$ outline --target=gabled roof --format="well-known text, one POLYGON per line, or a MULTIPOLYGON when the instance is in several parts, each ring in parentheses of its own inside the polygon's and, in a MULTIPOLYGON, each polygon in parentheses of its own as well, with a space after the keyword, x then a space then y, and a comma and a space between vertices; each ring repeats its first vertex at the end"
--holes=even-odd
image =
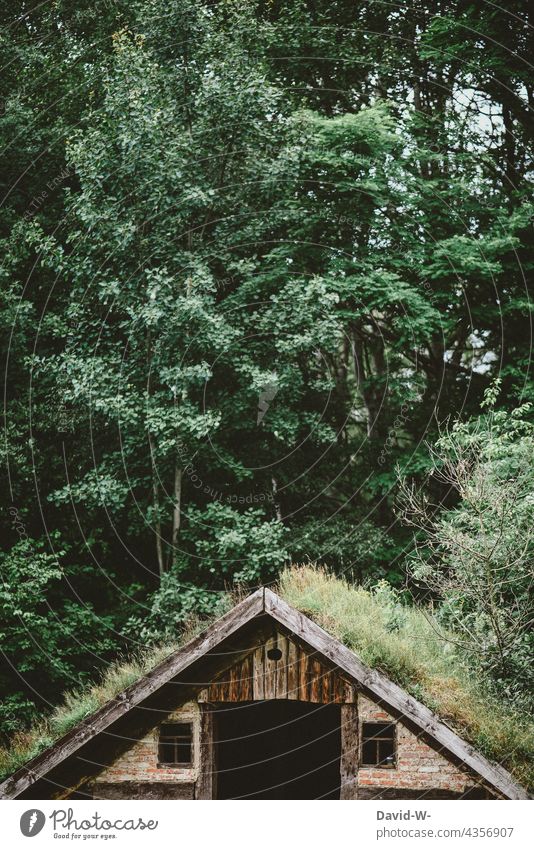
POLYGON ((195 678, 194 669, 203 658, 220 656, 216 652, 242 630, 267 619, 283 628, 336 667, 355 683, 356 687, 419 733, 443 754, 464 765, 499 794, 510 799, 527 799, 528 794, 503 767, 488 760, 447 726, 431 711, 381 673, 368 667, 351 651, 303 614, 289 605, 268 588, 261 588, 242 601, 198 636, 170 655, 147 674, 87 718, 45 751, 30 761, 0 785, 0 798, 15 798, 26 792, 74 755, 86 763, 92 763, 80 752, 85 752, 88 744, 103 732, 112 734, 114 725, 135 708, 148 704, 151 697, 170 683, 187 678, 187 685, 200 689, 203 684, 195 678))

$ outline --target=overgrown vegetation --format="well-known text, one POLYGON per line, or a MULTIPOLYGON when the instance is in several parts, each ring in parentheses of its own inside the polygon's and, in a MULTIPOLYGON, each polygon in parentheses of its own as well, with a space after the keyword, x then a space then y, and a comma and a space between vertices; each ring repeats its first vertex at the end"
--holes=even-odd
POLYGON ((64 694, 63 701, 56 706, 50 716, 36 722, 30 730, 18 731, 13 735, 7 747, 0 749, 0 773, 3 778, 38 754, 120 692, 132 684, 178 647, 180 643, 159 645, 128 659, 118 659, 108 666, 100 681, 92 685, 88 684, 82 689, 73 690, 64 694))
MULTIPOLYGON (((505 766, 523 783, 534 786, 534 724, 526 714, 506 708, 481 678, 474 676, 455 647, 454 633, 445 630, 429 609, 415 607, 403 602, 401 594, 383 581, 372 589, 355 586, 321 569, 309 566, 287 569, 282 574, 277 589, 288 602, 312 618, 360 656, 365 663, 382 671, 437 713, 442 719, 487 755, 505 766)), ((3 775, 9 774, 145 673, 202 627, 208 624, 208 620, 194 620, 179 642, 162 644, 128 661, 118 661, 111 665, 99 683, 68 694, 46 722, 40 722, 31 732, 17 733, 9 750, 0 750, 0 770, 3 775)), ((229 607, 237 598, 227 595, 221 606, 229 607)))
POLYGON ((437 609, 440 621, 452 626, 459 649, 469 658, 471 667, 480 670, 500 695, 529 709, 534 709, 534 693, 532 689, 532 660, 534 653, 534 435, 530 404, 506 414, 492 409, 498 394, 498 384, 486 393, 486 403, 490 410, 477 421, 456 424, 441 436, 434 447, 432 476, 446 486, 458 501, 447 511, 429 499, 428 488, 422 492, 404 480, 402 490, 404 519, 416 530, 415 547, 410 558, 409 572, 424 587, 432 591, 439 604, 437 609))
MULTIPOLYGON (((505 517, 509 532, 489 558, 505 580, 484 615, 476 603, 481 574, 458 544, 460 537, 487 556, 493 537, 473 521, 464 485, 427 475, 444 423, 463 417, 462 441, 478 426, 485 391, 498 374, 503 379, 494 414, 504 416, 534 399, 531 370, 533 241, 531 232, 534 140, 531 31, 524 0, 510 0, 505 9, 485 0, 411 0, 400 5, 372 0, 89 0, 12 1, 0 7, 0 41, 5 62, 0 86, 1 204, 0 328, 5 381, 2 453, 7 483, 0 491, 0 691, 0 739, 24 729, 66 690, 79 687, 119 656, 164 639, 173 640, 192 614, 212 615, 226 589, 274 581, 288 563, 320 563, 357 583, 404 586, 411 569, 412 531, 394 512, 398 468, 438 507, 423 531, 440 535, 436 553, 416 575, 457 631, 466 623, 483 649, 476 669, 502 683, 502 700, 523 704, 532 647, 522 627, 510 655, 497 631, 519 608, 528 623, 527 583, 518 572, 532 567, 530 548, 519 563, 512 552, 531 521, 531 476, 523 474, 521 506, 510 510, 507 464, 482 463, 489 521, 505 517)), ((529 446, 518 434, 497 443, 517 459, 529 446)))
POLYGON ((492 690, 490 681, 475 674, 456 647, 458 635, 444 627, 429 608, 417 607, 403 602, 400 593, 384 582, 370 590, 355 586, 320 569, 305 568, 286 570, 280 579, 280 592, 287 601, 307 614, 359 655, 364 662, 383 671, 401 686, 433 710, 446 722, 488 756, 507 767, 519 780, 532 786, 534 782, 534 723, 529 713, 510 707, 492 690))

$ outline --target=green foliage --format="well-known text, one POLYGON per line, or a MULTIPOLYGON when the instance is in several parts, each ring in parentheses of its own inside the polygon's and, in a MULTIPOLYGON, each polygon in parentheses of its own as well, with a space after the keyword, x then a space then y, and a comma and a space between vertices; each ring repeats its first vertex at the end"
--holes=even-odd
POLYGON ((495 412, 492 408, 500 391, 498 383, 486 392, 484 400, 489 412, 476 422, 457 423, 438 440, 434 452, 434 474, 455 493, 457 504, 437 513, 426 497, 405 486, 405 517, 419 532, 417 549, 412 558, 411 569, 414 577, 439 595, 441 602, 440 619, 455 629, 460 644, 473 664, 490 677, 498 691, 513 699, 531 704, 531 662, 534 645, 532 622, 534 614, 534 537, 534 472, 532 466, 534 447, 534 426, 529 403, 509 413, 495 412))
POLYGON ((222 576, 228 576, 228 586, 250 586, 272 581, 287 560, 288 554, 284 545, 287 541, 287 535, 278 521, 263 522, 259 511, 250 508, 241 513, 230 506, 214 502, 203 511, 191 509, 188 515, 188 526, 183 535, 182 543, 184 547, 171 570, 163 575, 160 586, 148 601, 149 609, 145 616, 133 618, 126 626, 127 631, 143 642, 174 638, 194 617, 220 615, 225 611, 228 601, 228 593, 206 587, 219 585, 222 576), (198 523, 204 527, 199 541, 198 523), (198 560, 196 568, 191 566, 191 560, 198 560))
POLYGON ((0 750, 0 777, 5 777, 20 767, 29 759, 34 757, 88 716, 142 676, 160 662, 179 646, 177 644, 163 643, 155 647, 139 652, 126 660, 121 659, 110 664, 99 682, 92 685, 87 685, 82 689, 75 689, 64 694, 62 703, 58 703, 50 715, 35 724, 30 731, 17 731, 7 748, 0 750))
MULTIPOLYGON (((502 376, 501 409, 511 410, 534 396, 530 367, 532 307, 525 284, 532 272, 532 121, 527 108, 526 17, 519 1, 497 10, 486 3, 409 3, 399 7, 374 2, 214 3, 195 0, 33 4, 16 0, 1 9, 5 71, 0 84, 3 198, 0 220, 0 324, 6 385, 2 554, 6 557, 5 605, 20 609, 28 631, 8 611, 5 666, 0 673, 23 713, 54 698, 59 684, 107 661, 112 647, 141 632, 150 640, 181 625, 194 612, 209 612, 227 587, 272 580, 285 562, 316 560, 366 583, 383 578, 400 587, 405 579, 402 553, 410 538, 392 512, 396 465, 422 480, 430 462, 421 445, 437 440, 440 423, 456 416, 478 418, 485 390, 498 372, 502 376), (19 504, 32 550, 28 568, 9 511, 19 504), (38 651, 54 657, 54 675, 38 675, 38 651), (42 604, 25 592, 28 581, 37 583, 42 604)), ((443 494, 434 480, 432 499, 443 494)))
POLYGON ((246 509, 242 514, 230 507, 213 503, 204 512, 191 515, 190 520, 192 526, 203 522, 207 522, 202 538, 197 541, 197 551, 201 559, 201 569, 205 569, 213 575, 229 574, 236 583, 263 583, 271 580, 289 556, 284 548, 286 532, 283 526, 275 520, 268 522, 262 521, 260 512, 253 509, 246 509))
POLYGON ((223 593, 184 583, 174 568, 163 576, 160 586, 149 600, 148 609, 142 616, 131 617, 126 624, 125 629, 126 633, 132 640, 147 644, 154 644, 166 638, 174 638, 188 625, 199 617, 207 617, 225 613, 227 596, 223 593))
POLYGON ((298 536, 291 540, 292 559, 299 563, 326 563, 338 573, 358 583, 376 581, 380 578, 386 577, 395 583, 398 574, 387 569, 387 565, 393 558, 395 554, 391 539, 385 532, 369 521, 352 522, 342 517, 332 518, 328 523, 318 519, 311 520, 306 524, 302 525, 298 536))
POLYGON ((0 637, 3 653, 7 663, 2 676, 3 688, 14 688, 14 692, 8 693, 0 712, 0 734, 5 735, 19 727, 21 714, 34 715, 33 702, 25 695, 27 688, 39 690, 46 682, 46 686, 64 686, 67 681, 79 681, 92 663, 87 654, 87 646, 91 646, 93 658, 104 658, 116 648, 111 618, 98 616, 90 605, 77 598, 70 581, 70 574, 59 565, 60 550, 54 555, 45 553, 43 543, 26 537, 0 558, 0 637))

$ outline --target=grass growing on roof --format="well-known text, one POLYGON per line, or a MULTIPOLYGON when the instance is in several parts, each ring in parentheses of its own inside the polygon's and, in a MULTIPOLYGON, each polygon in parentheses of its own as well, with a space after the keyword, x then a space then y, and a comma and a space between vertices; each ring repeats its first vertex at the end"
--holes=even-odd
POLYGON ((326 570, 309 567, 290 568, 281 574, 279 594, 290 604, 312 618, 331 634, 357 653, 365 663, 380 670, 439 715, 441 719, 488 757, 502 764, 522 783, 529 787, 534 787, 534 724, 531 717, 510 707, 490 692, 488 686, 463 663, 455 646, 454 637, 441 628, 428 610, 403 604, 394 590, 385 581, 370 591, 330 575, 326 570))
POLYGON ((118 658, 110 664, 97 682, 64 693, 62 702, 54 709, 50 715, 28 731, 21 731, 14 734, 8 747, 0 747, 0 780, 6 778, 31 759, 39 754, 113 698, 141 678, 173 652, 202 631, 210 622, 231 608, 234 600, 243 597, 243 593, 236 593, 235 598, 229 593, 220 598, 217 609, 218 613, 210 619, 191 618, 188 624, 174 642, 169 641, 152 646, 143 651, 139 651, 126 658, 118 658))
POLYGON ((166 643, 137 654, 128 659, 118 659, 109 666, 99 681, 92 685, 65 693, 62 702, 53 711, 50 716, 30 730, 15 733, 8 748, 0 748, 0 778, 4 778, 12 773, 30 759, 37 755, 105 704, 123 690, 127 688, 179 647, 179 644, 166 643))
MULTIPOLYGON (((427 611, 403 604, 389 585, 383 582, 372 590, 354 586, 322 569, 307 567, 292 567, 281 574, 278 591, 287 602, 315 620, 331 634, 357 653, 365 663, 380 670, 438 714, 441 718, 478 749, 510 770, 516 779, 528 787, 534 787, 534 724, 529 717, 511 709, 490 693, 484 683, 463 664, 453 643, 427 611)), ((165 643, 125 660, 117 659, 95 685, 65 694, 63 701, 48 718, 30 731, 15 735, 9 749, 0 749, 0 778, 9 775, 150 670, 209 623, 205 620, 194 622, 176 643, 165 643)))

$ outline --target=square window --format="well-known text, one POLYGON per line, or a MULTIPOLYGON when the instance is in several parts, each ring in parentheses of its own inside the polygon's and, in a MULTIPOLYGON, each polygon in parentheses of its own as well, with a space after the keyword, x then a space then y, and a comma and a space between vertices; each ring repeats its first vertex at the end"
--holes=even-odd
POLYGON ((361 766, 375 766, 383 768, 395 768, 395 760, 396 726, 392 723, 383 723, 363 722, 362 727, 361 756, 361 766))
POLYGON ((163 723, 160 728, 158 750, 158 765, 188 767, 192 766, 193 762, 193 728, 192 723, 163 723))

